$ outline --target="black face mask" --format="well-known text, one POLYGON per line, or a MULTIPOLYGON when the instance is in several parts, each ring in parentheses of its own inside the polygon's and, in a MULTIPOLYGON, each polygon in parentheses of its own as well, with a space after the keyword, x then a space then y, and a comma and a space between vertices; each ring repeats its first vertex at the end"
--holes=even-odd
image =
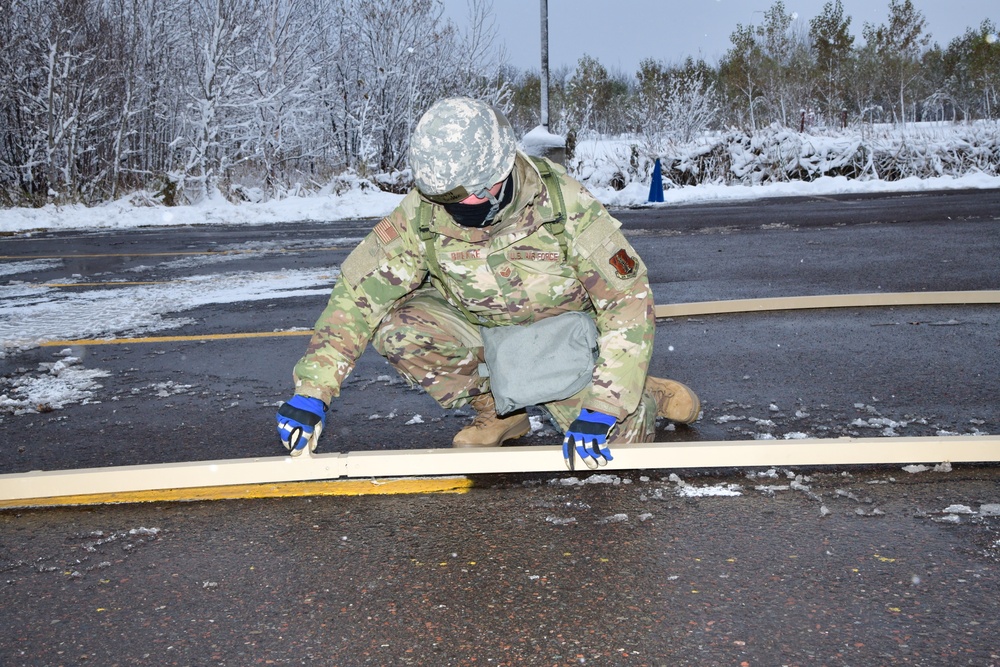
POLYGON ((491 225, 497 214, 511 202, 513 195, 513 175, 511 174, 505 181, 500 194, 499 205, 493 216, 489 216, 493 206, 492 202, 488 200, 478 204, 463 204, 459 203, 447 204, 443 206, 456 223, 464 227, 481 228, 491 225))

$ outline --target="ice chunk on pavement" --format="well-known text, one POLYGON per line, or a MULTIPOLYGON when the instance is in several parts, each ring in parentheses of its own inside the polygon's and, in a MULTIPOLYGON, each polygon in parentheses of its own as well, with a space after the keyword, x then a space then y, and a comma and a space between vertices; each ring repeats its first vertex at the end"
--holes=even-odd
POLYGON ((953 514, 974 514, 974 512, 969 506, 958 504, 953 504, 943 510, 943 512, 953 514))
POLYGON ((950 462, 943 462, 943 463, 936 465, 932 468, 923 464, 902 466, 902 470, 912 474, 925 472, 933 470, 935 472, 952 472, 952 467, 950 462))
POLYGON ((564 518, 553 516, 546 517, 546 521, 555 525, 568 525, 576 522, 577 521, 575 517, 564 518))

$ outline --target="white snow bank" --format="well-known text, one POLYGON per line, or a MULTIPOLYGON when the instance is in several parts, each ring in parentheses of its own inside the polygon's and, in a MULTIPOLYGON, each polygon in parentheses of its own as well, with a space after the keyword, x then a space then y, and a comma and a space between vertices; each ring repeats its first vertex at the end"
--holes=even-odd
POLYGON ((1000 177, 980 173, 957 177, 945 176, 923 179, 913 177, 895 181, 868 180, 862 181, 847 178, 843 176, 823 176, 811 182, 795 181, 757 185, 708 185, 686 186, 664 190, 664 203, 647 204, 649 185, 635 182, 628 184, 621 192, 606 186, 590 187, 591 192, 606 206, 617 207, 643 206, 660 207, 689 203, 740 201, 770 197, 821 196, 848 194, 908 192, 942 190, 973 189, 1000 189, 1000 177))
POLYGON ((368 187, 351 189, 339 194, 333 193, 299 196, 257 203, 246 202, 235 204, 220 196, 197 204, 170 207, 148 204, 148 198, 136 203, 137 197, 127 197, 117 201, 93 207, 78 205, 62 206, 50 205, 40 208, 0 209, 0 232, 14 232, 35 230, 108 229, 166 226, 223 225, 248 225, 284 222, 319 221, 383 217, 401 201, 403 196, 368 187))
MULTIPOLYGON (((190 206, 134 206, 123 200, 95 207, 51 205, 36 209, 0 209, 0 232, 12 233, 39 230, 116 229, 163 226, 243 225, 352 219, 376 219, 386 216, 401 200, 403 196, 382 192, 352 192, 347 194, 292 197, 271 202, 233 204, 221 199, 190 206)), ((632 182, 620 191, 606 185, 588 186, 593 195, 607 207, 662 207, 690 203, 740 201, 771 197, 822 196, 845 194, 906 192, 965 189, 1000 189, 1000 177, 983 174, 971 174, 960 177, 945 176, 923 179, 913 177, 897 181, 855 180, 844 177, 821 177, 811 182, 787 182, 758 185, 703 185, 678 187, 664 191, 664 203, 648 204, 649 183, 632 182)))

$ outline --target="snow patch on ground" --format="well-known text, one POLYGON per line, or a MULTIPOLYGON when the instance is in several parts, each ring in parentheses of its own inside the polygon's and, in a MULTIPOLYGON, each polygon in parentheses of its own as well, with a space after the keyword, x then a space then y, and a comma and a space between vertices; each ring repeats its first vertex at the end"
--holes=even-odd
POLYGON ((594 484, 608 484, 617 486, 622 484, 622 479, 618 475, 598 474, 594 474, 582 479, 574 476, 563 478, 556 478, 549 481, 549 485, 574 486, 580 486, 594 484))
POLYGON ((22 261, 15 261, 7 263, 0 263, 0 276, 16 275, 22 273, 43 271, 57 268, 63 264, 62 259, 42 259, 44 260, 22 261))
POLYGON ((168 314, 188 311, 205 305, 291 298, 316 295, 328 296, 337 275, 336 271, 312 269, 282 272, 240 273, 194 276, 170 283, 67 292, 52 288, 17 285, 0 286, 0 343, 5 348, 28 348, 45 341, 147 334, 185 326, 194 322, 189 317, 166 318, 168 314))
POLYGON ((119 229, 141 227, 215 225, 251 225, 281 222, 325 221, 334 220, 383 217, 401 201, 404 196, 385 192, 372 187, 352 188, 341 194, 328 193, 309 196, 294 196, 265 202, 233 204, 221 197, 213 197, 194 205, 169 207, 161 206, 142 206, 134 204, 131 197, 92 207, 80 205, 49 205, 39 208, 0 209, 0 233, 43 229, 52 230, 79 229, 119 229))
POLYGON ((724 497, 741 496, 743 490, 740 485, 732 484, 724 484, 696 487, 687 483, 674 473, 669 476, 669 481, 673 482, 676 486, 675 494, 682 497, 705 497, 720 496, 724 497))
POLYGON ((902 470, 911 474, 914 474, 931 471, 938 472, 951 472, 952 468, 951 463, 946 462, 933 466, 933 467, 921 464, 919 465, 909 465, 902 467, 902 470))
POLYGON ((109 371, 81 368, 79 358, 67 356, 55 362, 40 363, 35 373, 26 373, 12 379, 0 381, 0 410, 17 415, 53 411, 74 403, 91 404, 94 391, 103 387, 96 380, 110 376, 109 371))
POLYGON ((140 388, 133 388, 130 394, 146 397, 153 397, 164 398, 182 394, 192 393, 193 385, 177 383, 169 380, 164 382, 154 383, 148 386, 140 388))

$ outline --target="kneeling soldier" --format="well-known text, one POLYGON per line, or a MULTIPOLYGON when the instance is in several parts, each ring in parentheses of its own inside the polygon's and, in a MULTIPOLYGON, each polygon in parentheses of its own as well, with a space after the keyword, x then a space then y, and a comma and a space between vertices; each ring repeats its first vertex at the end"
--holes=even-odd
MULTIPOLYGON (((343 263, 340 276, 304 355, 294 368, 295 396, 278 409, 278 432, 292 456, 314 447, 325 420, 325 411, 369 342, 412 384, 422 387, 445 409, 471 404, 477 414, 473 422, 454 436, 454 447, 496 447, 530 432, 528 416, 515 399, 493 395, 506 366, 502 359, 485 372, 484 335, 496 328, 526 327, 568 313, 583 313, 596 341, 582 388, 537 399, 564 432, 564 455, 570 464, 574 448, 592 469, 611 460, 610 444, 652 442, 657 415, 685 424, 697 420, 701 404, 693 391, 679 382, 647 376, 655 329, 653 303, 645 265, 619 230, 620 223, 559 165, 519 152, 511 126, 501 113, 486 103, 466 98, 448 98, 436 103, 420 118, 410 142, 409 159, 416 185, 389 216, 383 219, 343 263)), ((560 371, 560 340, 546 340, 539 372, 560 371)), ((581 318, 569 326, 575 335, 581 318)))

